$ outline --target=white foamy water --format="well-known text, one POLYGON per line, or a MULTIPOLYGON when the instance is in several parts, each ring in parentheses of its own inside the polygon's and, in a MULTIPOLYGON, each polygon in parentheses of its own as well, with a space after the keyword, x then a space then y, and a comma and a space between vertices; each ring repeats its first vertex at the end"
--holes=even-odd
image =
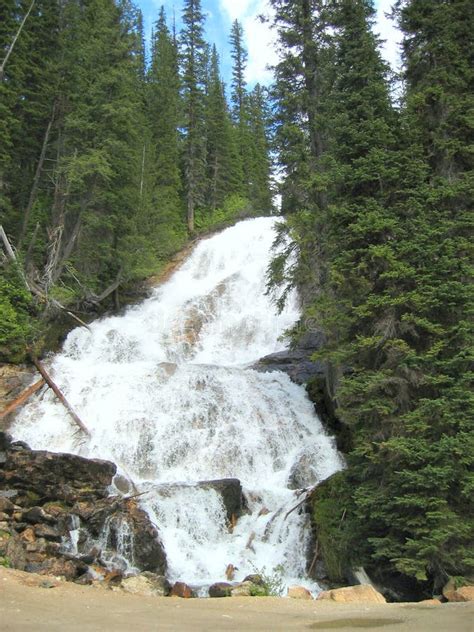
POLYGON ((139 489, 149 490, 140 501, 158 527, 168 556, 170 579, 203 586, 224 580, 227 564, 237 566, 236 579, 264 568, 269 575, 278 566, 286 584, 297 583, 317 588, 305 578, 306 555, 310 540, 307 516, 302 512, 287 513, 298 501, 297 493, 287 487, 296 467, 300 483, 309 486, 327 477, 343 465, 332 441, 324 432, 303 388, 293 384, 284 373, 259 373, 247 368, 261 357, 284 348, 281 336, 300 316, 296 296, 292 296, 286 309, 279 316, 265 293, 265 273, 271 257, 275 218, 260 218, 244 221, 198 244, 183 266, 147 300, 120 316, 105 318, 90 325, 92 332, 80 327, 69 334, 62 352, 50 359, 50 372, 91 433, 91 438, 78 444, 76 428, 51 392, 33 401, 21 412, 12 430, 15 438, 25 440, 32 448, 71 452, 115 461, 124 475, 131 477, 139 489), (212 489, 194 488, 193 482, 233 477, 241 480, 250 511, 231 529, 220 495, 212 489))

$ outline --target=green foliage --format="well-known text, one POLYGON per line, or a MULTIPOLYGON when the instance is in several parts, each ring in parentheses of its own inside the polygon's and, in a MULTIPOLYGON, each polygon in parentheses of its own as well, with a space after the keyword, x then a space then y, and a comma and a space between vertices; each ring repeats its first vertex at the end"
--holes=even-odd
POLYGON ((0 269, 0 361, 9 361, 18 362, 24 360, 26 353, 26 348, 34 334, 34 329, 32 317, 32 302, 30 294, 25 288, 24 283, 15 266, 11 265, 9 267, 0 269))
POLYGON ((252 216, 252 210, 248 200, 238 195, 234 194, 225 199, 222 207, 216 208, 212 213, 205 209, 197 209, 195 218, 197 231, 203 233, 211 231, 233 223, 238 220, 252 216))
POLYGON ((317 487, 312 499, 313 510, 312 517, 316 532, 317 543, 330 580, 335 583, 344 583, 347 570, 361 562, 361 545, 360 538, 364 534, 354 521, 354 511, 353 488, 346 471, 342 471, 332 476, 317 487))
POLYGON ((284 582, 284 568, 281 564, 274 567, 271 571, 267 571, 266 566, 259 569, 255 567, 253 568, 254 572, 259 578, 259 584, 254 584, 251 588, 251 596, 274 596, 278 597, 283 596, 285 587, 284 582))
POLYGON ((348 507, 345 519, 349 530, 339 530, 333 515, 337 503, 329 490, 315 510, 321 530, 322 544, 333 577, 341 577, 345 564, 354 560, 414 579, 436 591, 449 575, 472 573, 472 542, 474 531, 471 470, 474 460, 472 436, 474 404, 470 389, 472 348, 472 248, 468 241, 472 212, 472 158, 467 149, 472 130, 462 113, 472 109, 472 71, 465 62, 472 53, 467 35, 466 3, 426 3, 421 0, 399 2, 396 8, 405 36, 406 99, 398 111, 390 103, 390 85, 370 25, 373 18, 372 2, 345 0, 339 3, 275 3, 280 40, 287 49, 277 70, 278 124, 277 137, 287 175, 282 187, 284 209, 292 212, 284 231, 291 240, 285 254, 272 265, 273 283, 297 285, 304 299, 303 327, 323 331, 327 343, 317 358, 326 362, 328 390, 340 417, 350 428, 352 443, 341 493, 348 507))

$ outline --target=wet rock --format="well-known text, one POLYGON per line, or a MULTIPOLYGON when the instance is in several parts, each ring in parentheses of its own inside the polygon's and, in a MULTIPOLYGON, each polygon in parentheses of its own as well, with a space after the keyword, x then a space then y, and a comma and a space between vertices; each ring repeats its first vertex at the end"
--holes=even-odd
POLYGON ((290 598, 300 600, 312 600, 313 598, 309 590, 304 587, 300 586, 290 586, 288 590, 287 596, 290 598))
POLYGON ((132 555, 135 565, 143 571, 147 571, 161 575, 165 575, 167 570, 167 560, 163 545, 157 530, 151 522, 148 516, 144 510, 140 508, 136 500, 133 499, 126 502, 126 511, 127 521, 133 533, 132 546, 132 555))
POLYGON ((290 472, 287 485, 289 489, 293 489, 294 490, 303 488, 317 481, 319 477, 314 465, 314 455, 303 453, 292 467, 290 472))
POLYGON ((165 577, 151 573, 143 573, 139 575, 132 576, 122 580, 121 586, 124 591, 133 594, 137 594, 145 596, 150 596, 163 597, 168 595, 170 590, 169 584, 165 577))
POLYGON ((326 371, 324 363, 319 361, 312 361, 311 357, 314 353, 322 348, 324 344, 324 337, 322 333, 318 332, 307 332, 300 340, 295 348, 286 350, 268 355, 260 359, 252 368, 261 372, 281 371, 287 374, 291 380, 298 384, 306 384, 311 378, 324 376, 326 371))
POLYGON ((338 603, 386 603, 385 597, 371 586, 362 584, 360 585, 340 588, 322 592, 317 597, 318 600, 329 600, 338 603))
POLYGON ((174 597, 187 598, 193 598, 196 596, 193 590, 186 583, 182 582, 176 582, 171 589, 170 596, 174 597))
POLYGON ((227 597, 231 596, 232 588, 233 590, 233 585, 229 583, 225 582, 219 582, 212 584, 209 588, 209 597, 214 598, 220 598, 227 597))
POLYGON ((2 402, 2 409, 7 407, 11 403, 20 395, 23 390, 29 386, 35 373, 35 369, 29 366, 23 364, 19 365, 9 364, 5 363, 0 365, 0 402, 2 402))
POLYGON ((228 478, 226 479, 222 479, 207 481, 200 481, 196 486, 206 489, 214 489, 221 496, 226 512, 228 520, 232 523, 236 519, 242 516, 245 510, 245 505, 240 481, 235 478, 228 478))

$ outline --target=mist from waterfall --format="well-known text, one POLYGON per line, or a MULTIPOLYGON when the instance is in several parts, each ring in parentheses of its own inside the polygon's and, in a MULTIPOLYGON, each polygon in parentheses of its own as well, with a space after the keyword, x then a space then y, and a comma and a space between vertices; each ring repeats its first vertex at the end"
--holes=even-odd
POLYGON ((26 441, 32 448, 73 453, 115 461, 122 475, 133 480, 138 489, 145 492, 140 501, 159 529, 169 561, 169 579, 203 587, 217 581, 224 581, 227 564, 236 566, 236 581, 263 568, 269 573, 278 568, 286 584, 296 583, 317 589, 304 575, 311 538, 307 515, 302 511, 287 512, 298 503, 298 492, 288 487, 296 470, 307 487, 340 470, 342 463, 332 439, 325 434, 303 387, 297 386, 282 372, 260 373, 249 368, 257 359, 286 347, 281 335, 300 317, 297 296, 293 295, 280 315, 265 293, 266 275, 275 233, 275 218, 259 218, 243 221, 199 243, 179 270, 148 299, 120 316, 107 317, 93 323, 90 331, 81 327, 69 333, 62 352, 49 359, 50 373, 92 433, 90 439, 80 441, 65 410, 49 390, 22 410, 12 429, 13 437, 26 441), (249 512, 231 527, 220 495, 213 489, 193 486, 198 482, 231 477, 241 480, 249 512))

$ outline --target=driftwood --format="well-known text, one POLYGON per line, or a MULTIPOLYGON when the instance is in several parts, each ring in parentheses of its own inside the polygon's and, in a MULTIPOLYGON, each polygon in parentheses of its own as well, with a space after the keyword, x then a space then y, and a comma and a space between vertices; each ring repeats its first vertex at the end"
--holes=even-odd
POLYGON ((2 419, 24 403, 27 399, 41 388, 45 383, 44 377, 40 379, 32 385, 26 389, 11 403, 2 411, 0 413, 0 419, 2 419))
POLYGON ((291 509, 287 512, 284 518, 285 521, 287 519, 289 515, 302 506, 308 501, 309 501, 311 497, 315 491, 317 487, 317 485, 314 486, 303 490, 302 490, 299 495, 304 494, 304 495, 303 499, 299 502, 291 509))
POLYGON ((85 435, 90 436, 90 432, 69 403, 58 387, 54 382, 40 361, 32 354, 30 354, 31 359, 45 381, 52 390, 56 396, 66 409, 76 424, 85 435))

